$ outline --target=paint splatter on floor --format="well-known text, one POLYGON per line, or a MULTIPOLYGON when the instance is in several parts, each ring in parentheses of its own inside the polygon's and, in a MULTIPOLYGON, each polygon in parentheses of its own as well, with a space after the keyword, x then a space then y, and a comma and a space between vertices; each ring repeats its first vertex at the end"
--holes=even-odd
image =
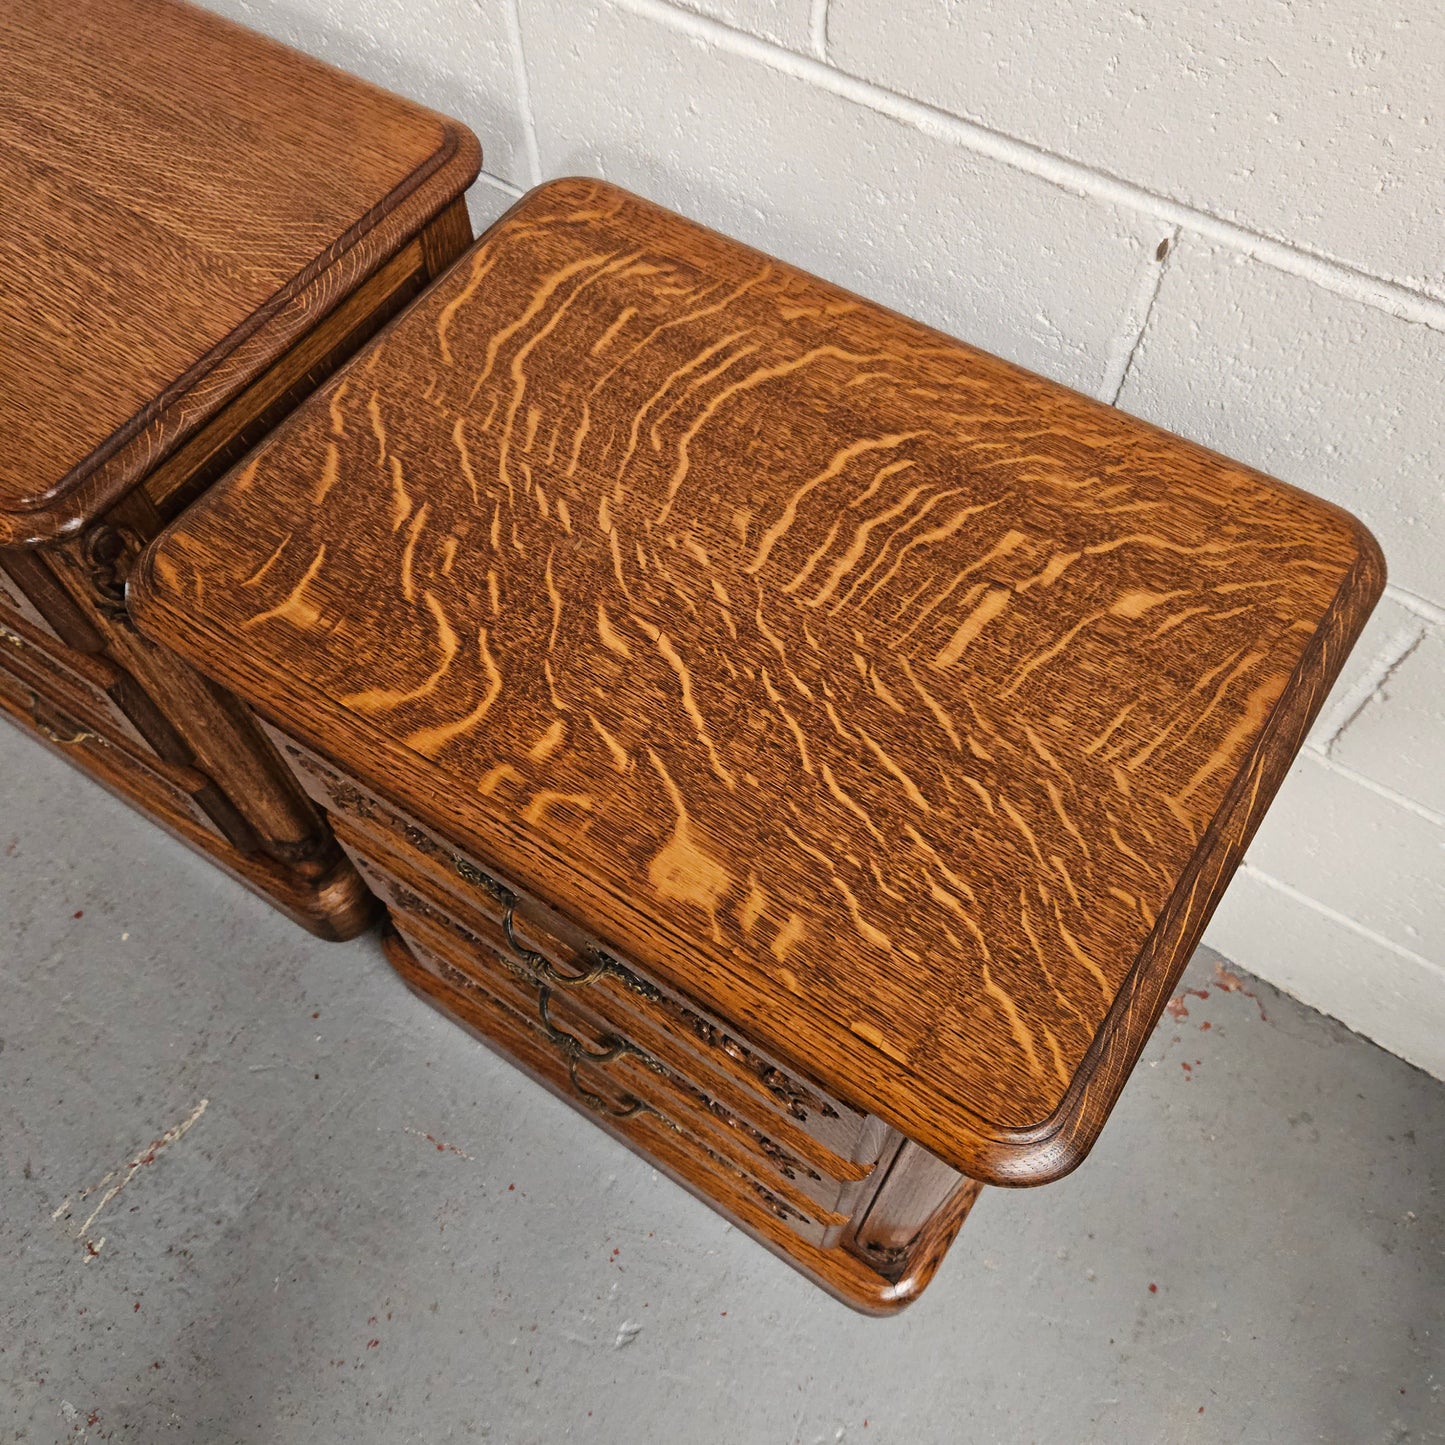
POLYGON ((466 1153, 456 1146, 439 1140, 431 1133, 405 1126, 405 1132, 421 1138, 435 1147, 438 1152, 449 1152, 460 1157, 474 1162, 474 1157, 466 1153))
POLYGON ((1262 1021, 1267 1022, 1268 1018, 1262 1003, 1254 992, 1247 987, 1243 979, 1220 963, 1215 963, 1213 982, 1222 991, 1232 993, 1237 992, 1254 1001, 1259 1012, 1262 1021))

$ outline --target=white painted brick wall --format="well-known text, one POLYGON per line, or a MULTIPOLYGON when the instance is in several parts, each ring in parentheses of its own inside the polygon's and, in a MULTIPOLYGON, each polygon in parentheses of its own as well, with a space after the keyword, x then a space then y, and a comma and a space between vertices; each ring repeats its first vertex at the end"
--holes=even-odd
POLYGON ((1386 552, 1392 583, 1438 605, 1445 604, 1445 433, 1439 422, 1445 395, 1445 331, 1407 324, 1366 303, 1329 291, 1230 249, 1184 235, 1165 265, 1153 313, 1124 385, 1120 405, 1343 505, 1366 519, 1386 552))
POLYGON ((1392 584, 1214 922, 1208 940, 1238 962, 1445 1078, 1445 214, 1445 13, 1433 0, 1241 1, 1096 0, 1048 8, 993 0, 211 0, 217 9, 465 119, 483 139, 487 170, 471 201, 480 226, 541 177, 580 171, 605 176, 911 314, 1331 498, 1359 513, 1382 539, 1392 584))
POLYGON ((600 0, 526 0, 526 44, 540 154, 546 174, 600 174, 849 287, 1082 389, 1096 390, 1111 337, 1164 231, 1155 221, 1062 189, 868 107, 747 53, 710 44, 676 27, 675 12, 636 12, 600 0))
POLYGON ((827 23, 830 56, 842 68, 1200 211, 1372 273, 1445 297, 1445 256, 1438 231, 1445 202, 1445 133, 1439 125, 1445 10, 1428 0, 1291 0, 1088 0, 1048 5, 989 0, 832 0, 827 23))

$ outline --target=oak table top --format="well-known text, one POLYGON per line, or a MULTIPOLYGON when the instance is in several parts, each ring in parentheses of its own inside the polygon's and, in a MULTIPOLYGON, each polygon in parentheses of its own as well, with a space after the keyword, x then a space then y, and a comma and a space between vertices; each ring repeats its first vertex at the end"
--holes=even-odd
POLYGON ((457 124, 192 6, 168 0, 0 0, 0 194, 0 429, 12 441, 0 455, 0 544, 36 544, 75 529, 119 498, 369 275, 395 248, 394 236, 412 234, 469 184, 481 162, 475 138, 457 124))
POLYGON ((1078 1163, 1093 1141, 1385 578, 1379 548, 1355 519, 1326 503, 871 304, 608 185, 571 179, 533 191, 436 286, 159 540, 142 561, 132 599, 139 622, 306 740, 584 923, 638 964, 743 1025, 761 1042, 969 1174, 999 1183, 1042 1183, 1078 1163))

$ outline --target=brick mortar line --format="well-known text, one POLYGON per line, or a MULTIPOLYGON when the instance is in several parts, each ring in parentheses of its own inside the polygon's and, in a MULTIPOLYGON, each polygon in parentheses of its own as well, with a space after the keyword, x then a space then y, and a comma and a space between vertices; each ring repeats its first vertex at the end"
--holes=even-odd
POLYGON ((1445 608, 1403 588, 1389 583, 1384 594, 1404 608, 1434 627, 1445 627, 1445 608))
POLYGON ((824 64, 828 63, 828 24, 830 0, 811 0, 809 19, 809 33, 816 59, 824 64))
POLYGON ((1335 760, 1316 745, 1308 744, 1301 754, 1317 765, 1336 774, 1438 828, 1445 830, 1445 817, 1426 805, 1404 795, 1335 760))
POLYGON ((1241 866, 1241 871, 1262 885, 1287 897, 1303 906, 1310 908, 1329 920, 1399 956, 1422 967, 1445 984, 1445 966, 1421 955, 1387 938, 1339 911, 1263 871, 1246 860, 1241 866))
POLYGON ((1371 660, 1365 673, 1322 718, 1322 725, 1329 734, 1323 741, 1310 741, 1305 746, 1312 754, 1341 774, 1361 783, 1389 800, 1420 814, 1433 823, 1445 826, 1445 820, 1425 805, 1368 780, 1336 761, 1333 756, 1334 749, 1349 728, 1400 667, 1435 630, 1445 626, 1445 611, 1427 600, 1390 583, 1383 594, 1411 615, 1415 624, 1404 644, 1385 648, 1371 660))
POLYGON ((933 136, 992 158, 1069 192, 1162 220, 1340 295, 1409 322, 1445 332, 1445 303, 1392 281, 1267 236, 1154 193, 1135 184, 859 78, 820 61, 660 0, 608 0, 609 4, 778 71, 933 136))
POLYGON ((500 191, 514 199, 518 199, 524 194, 524 190, 513 183, 493 173, 483 170, 477 178, 480 182, 500 191))
POLYGON ((1138 351, 1141 345, 1161 289, 1165 272, 1173 258, 1180 229, 1174 225, 1159 244, 1165 249, 1161 257, 1157 248, 1145 255, 1137 272, 1125 310, 1124 325, 1107 347, 1104 376, 1098 393, 1099 400, 1117 406, 1138 351))
POLYGON ((1333 761, 1333 752, 1336 745, 1374 699, 1389 683, 1397 671, 1414 653, 1424 641, 1430 630, 1424 620, 1411 614, 1415 621, 1409 632, 1396 638, 1371 659, 1367 673, 1340 700, 1326 722, 1328 736, 1316 747, 1325 757, 1333 761))
POLYGON ((543 180, 534 108, 532 104, 529 74, 527 65, 520 6, 522 0, 506 0, 505 15, 513 56, 514 81, 517 87, 517 100, 524 124, 524 146, 532 186, 539 184, 543 180))

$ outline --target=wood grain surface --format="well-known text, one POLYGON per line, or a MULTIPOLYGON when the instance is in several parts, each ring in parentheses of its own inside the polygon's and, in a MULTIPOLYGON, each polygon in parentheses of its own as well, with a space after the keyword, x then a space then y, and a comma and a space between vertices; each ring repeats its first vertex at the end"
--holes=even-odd
POLYGON ((0 640, 23 645, 0 647, 0 684, 20 682, 19 705, 6 714, 54 746, 57 738, 84 735, 63 748, 68 759, 322 937, 349 938, 370 924, 375 904, 286 767, 241 705, 219 692, 174 655, 149 643, 128 624, 124 584, 139 548, 281 417, 424 288, 467 245, 465 202, 458 198, 288 349, 281 358, 77 537, 34 548, 0 548, 0 640), (184 767, 195 784, 177 790, 149 775, 134 787, 116 774, 125 767, 109 743, 117 734, 142 740, 153 756, 184 767), (62 699, 75 727, 52 728, 24 702, 38 668, 42 675, 68 674, 84 683, 62 699), (214 776, 194 771, 199 762, 214 776))
MULTIPOLYGON (((976 1200, 980 1186, 955 1176, 952 1187, 941 1197, 930 1190, 930 1157, 905 1147, 889 1163, 884 1184, 846 1242, 818 1244, 798 1231, 792 1216, 745 1177, 649 1109, 627 1118, 591 1109, 595 1123, 840 1301, 863 1313, 882 1316, 895 1313, 914 1302, 931 1281, 976 1200), (885 1235, 875 1230, 875 1217, 896 1221, 895 1229, 885 1235), (906 1249, 880 1242, 909 1235, 906 1249), (926 1221, 918 1225, 920 1202, 928 1209, 926 1221)), ((465 978, 389 930, 384 939, 385 954, 410 989, 575 1108, 579 1097, 544 1036, 488 1005, 465 978)))
POLYGON ((124 493, 238 394, 471 183, 481 160, 476 141, 463 127, 192 6, 169 0, 79 0, 63 5, 0 0, 0 183, 0 425, 10 442, 0 459, 0 544, 38 543, 82 524, 124 493))
POLYGON ((222 679, 267 715, 836 1092, 977 1179, 1034 1184, 1066 1172, 1089 1148, 1383 581, 1383 562, 1370 534, 1339 509, 884 310, 609 186, 571 179, 533 191, 445 278, 168 532, 142 559, 132 597, 140 624, 222 679))

